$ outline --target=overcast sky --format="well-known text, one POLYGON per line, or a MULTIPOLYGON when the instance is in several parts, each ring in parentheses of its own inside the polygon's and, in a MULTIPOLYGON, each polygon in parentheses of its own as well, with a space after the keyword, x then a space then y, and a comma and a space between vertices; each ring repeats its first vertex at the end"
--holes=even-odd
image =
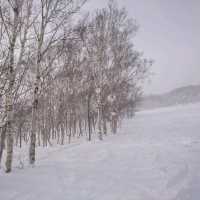
MULTIPOLYGON (((146 84, 145 89, 145 93, 162 93, 178 87, 193 84, 200 84, 200 0, 117 0, 119 6, 125 6, 129 13, 130 17, 136 19, 141 26, 137 35, 134 39, 134 43, 138 50, 143 51, 145 56, 148 58, 152 58, 155 62, 152 67, 152 71, 155 75, 152 76, 150 83, 146 84)), ((91 10, 105 6, 108 1, 106 0, 90 0, 86 7, 91 10)))

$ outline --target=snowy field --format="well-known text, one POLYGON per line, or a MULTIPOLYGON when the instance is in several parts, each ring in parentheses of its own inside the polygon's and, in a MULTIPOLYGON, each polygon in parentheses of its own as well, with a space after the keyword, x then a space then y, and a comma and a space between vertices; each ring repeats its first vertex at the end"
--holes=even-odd
POLYGON ((0 200, 200 200, 200 104, 193 104, 195 105, 180 106, 149 111, 138 112, 135 119, 126 121, 121 129, 119 134, 105 138, 103 142, 98 141, 90 143, 86 142, 47 149, 38 149, 38 151, 42 151, 34 168, 29 167, 26 163, 24 169, 20 169, 16 160, 12 174, 5 174, 1 169, 0 174, 0 200))

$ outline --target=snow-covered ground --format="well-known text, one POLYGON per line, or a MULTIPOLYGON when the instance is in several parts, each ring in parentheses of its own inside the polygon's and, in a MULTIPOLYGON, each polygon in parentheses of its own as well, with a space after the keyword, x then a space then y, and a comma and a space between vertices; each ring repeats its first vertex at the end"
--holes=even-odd
POLYGON ((160 109, 149 111, 144 111, 137 114, 135 119, 126 121, 121 129, 119 134, 105 138, 103 142, 86 142, 48 149, 40 149, 39 157, 36 166, 33 168, 26 166, 21 170, 17 168, 17 162, 14 163, 14 171, 10 174, 5 174, 1 169, 0 176, 0 200, 200 200, 200 104, 191 105, 160 109))

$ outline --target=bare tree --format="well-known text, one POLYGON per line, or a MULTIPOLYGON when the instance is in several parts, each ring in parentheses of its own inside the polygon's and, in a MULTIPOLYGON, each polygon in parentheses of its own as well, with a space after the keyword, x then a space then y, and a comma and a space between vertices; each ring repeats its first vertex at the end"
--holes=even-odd
POLYGON ((21 23, 20 22, 20 13, 22 8, 23 2, 24 1, 6 1, 3 8, 2 5, 0 9, 1 18, 4 27, 6 31, 8 44, 8 59, 6 63, 7 67, 7 76, 6 76, 8 83, 7 82, 6 95, 6 102, 5 106, 6 116, 6 125, 7 143, 7 147, 6 168, 6 172, 10 172, 11 170, 12 161, 13 147, 13 95, 13 91, 15 80, 15 73, 14 69, 15 61, 15 53, 16 43, 21 23))
MULTIPOLYGON (((18 97, 17 93, 19 89, 21 82, 25 75, 26 68, 23 63, 24 61, 23 59, 25 55, 25 50, 26 46, 28 29, 30 28, 29 18, 30 18, 32 2, 31 0, 27 1, 19 0, 14 0, 12 1, 5 1, 1 3, 0 10, 1 28, 4 32, 3 43, 3 47, 5 47, 3 54, 5 54, 5 58, 2 67, 2 71, 3 73, 5 68, 5 77, 0 81, 4 82, 3 87, 1 91, 3 99, 5 95, 5 112, 6 120, 5 122, 6 130, 7 144, 6 170, 6 172, 10 172, 11 170, 13 149, 14 121, 13 117, 14 113, 14 103, 18 97)), ((5 123, 2 120, 3 125, 5 123)))
POLYGON ((91 15, 79 16, 79 20, 74 20, 74 14, 78 13, 87 0, 40 0, 7 0, 0 4, 0 43, 2 47, 0 51, 0 105, 1 123, 0 162, 5 145, 5 141, 7 137, 7 150, 6 171, 11 172, 13 143, 20 147, 24 144, 30 143, 29 150, 29 163, 34 166, 36 145, 50 146, 55 143, 63 145, 84 136, 90 141, 93 137, 97 137, 101 140, 110 132, 109 125, 113 133, 117 133, 118 124, 127 116, 133 116, 136 104, 142 92, 143 81, 148 75, 148 71, 151 61, 143 58, 141 53, 134 48, 133 39, 138 29, 137 23, 128 17, 126 10, 122 8, 118 8, 114 1, 109 1, 108 6, 95 12, 91 15))
MULTIPOLYGON (((36 61, 36 73, 35 77, 36 77, 34 88, 33 102, 32 119, 32 124, 31 139, 29 155, 30 164, 35 164, 35 157, 36 135, 36 124, 38 111, 39 93, 40 88, 41 70, 41 66, 45 56, 50 49, 53 48, 58 40, 62 39, 61 31, 63 27, 67 25, 68 21, 73 14, 77 12, 80 8, 87 0, 83 0, 78 2, 69 0, 66 1, 62 0, 41 0, 39 5, 35 4, 38 9, 35 14, 37 18, 34 24, 34 30, 37 40, 37 45, 36 50, 37 54, 36 61)), ((52 64, 56 57, 55 54, 52 64)))

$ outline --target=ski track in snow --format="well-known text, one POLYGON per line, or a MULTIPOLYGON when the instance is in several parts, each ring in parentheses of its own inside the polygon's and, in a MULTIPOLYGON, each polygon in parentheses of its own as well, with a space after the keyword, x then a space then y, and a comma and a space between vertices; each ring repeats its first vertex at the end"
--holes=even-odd
POLYGON ((5 174, 1 169, 0 174, 0 200, 107 200, 200 200, 200 194, 200 104, 189 105, 138 112, 135 119, 130 120, 126 120, 120 130, 119 134, 111 136, 105 137, 104 141, 80 142, 73 144, 59 147, 45 148, 37 148, 38 159, 35 168, 28 166, 25 151, 23 154, 24 169, 18 169, 18 162, 16 157, 13 166, 13 172, 10 174, 5 174))

